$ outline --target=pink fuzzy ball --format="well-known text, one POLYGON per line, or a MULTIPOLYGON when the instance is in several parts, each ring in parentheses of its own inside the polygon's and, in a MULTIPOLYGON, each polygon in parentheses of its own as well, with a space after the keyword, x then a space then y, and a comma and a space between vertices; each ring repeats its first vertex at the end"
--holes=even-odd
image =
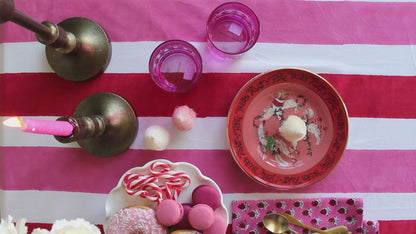
POLYGON ((172 116, 172 120, 175 126, 180 130, 184 131, 188 131, 192 129, 194 125, 196 116, 196 114, 194 110, 185 105, 175 108, 175 109, 172 116))

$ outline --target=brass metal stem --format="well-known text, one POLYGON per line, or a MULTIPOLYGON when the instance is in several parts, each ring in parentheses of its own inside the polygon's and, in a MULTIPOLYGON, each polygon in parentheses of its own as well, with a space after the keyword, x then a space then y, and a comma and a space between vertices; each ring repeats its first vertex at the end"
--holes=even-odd
POLYGON ((50 66, 57 74, 65 79, 72 81, 85 81, 96 77, 104 72, 108 65, 111 58, 111 45, 109 37, 103 28, 95 22, 86 18, 80 17, 75 17, 69 18, 57 24, 47 21, 41 23, 23 13, 16 9, 13 0, 0 0, 0 23, 11 21, 35 33, 38 41, 46 46, 46 57, 50 66))
POLYGON ((72 135, 68 136, 54 136, 58 141, 62 143, 66 143, 73 142, 88 138, 101 136, 105 131, 106 128, 105 121, 101 116, 97 115, 91 116, 73 117, 67 116, 61 117, 57 119, 57 120, 70 122, 74 127, 72 135))
POLYGON ((76 47, 76 38, 72 33, 68 33, 57 25, 47 21, 41 23, 37 21, 31 17, 16 9, 12 0, 0 0, 0 7, 3 10, 0 10, 0 23, 11 21, 35 33, 37 38, 39 42, 57 49, 60 53, 68 53, 73 51, 76 47))
POLYGON ((115 94, 106 92, 102 92, 91 95, 83 100, 76 109, 73 117, 61 117, 57 120, 63 120, 68 121, 74 126, 74 130, 71 136, 55 136, 56 140, 62 143, 76 142, 85 150, 93 155, 104 157, 110 157, 121 153, 128 149, 135 139, 137 134, 138 126, 138 121, 133 109, 125 99, 115 94))

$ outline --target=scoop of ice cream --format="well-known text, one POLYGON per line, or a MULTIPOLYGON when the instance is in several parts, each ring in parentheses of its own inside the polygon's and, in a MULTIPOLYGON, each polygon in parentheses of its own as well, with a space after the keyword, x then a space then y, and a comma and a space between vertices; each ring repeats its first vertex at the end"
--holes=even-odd
POLYGON ((144 142, 145 146, 149 149, 160 151, 164 150, 167 146, 169 144, 170 138, 169 132, 163 127, 158 125, 153 125, 146 129, 144 135, 144 142))
POLYGON ((185 105, 182 106, 176 107, 172 116, 172 120, 175 126, 180 130, 184 131, 188 131, 192 129, 194 125, 196 114, 194 110, 185 105))
POLYGON ((282 125, 279 129, 279 131, 282 137, 291 142, 296 142, 304 138, 307 130, 305 122, 299 117, 295 115, 291 115, 285 120, 284 120, 282 125))

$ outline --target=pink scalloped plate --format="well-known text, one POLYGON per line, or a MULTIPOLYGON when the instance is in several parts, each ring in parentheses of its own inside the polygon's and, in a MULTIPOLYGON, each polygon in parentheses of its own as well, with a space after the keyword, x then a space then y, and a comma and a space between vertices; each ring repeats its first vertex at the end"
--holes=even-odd
POLYGON ((239 92, 234 99, 228 115, 228 137, 232 154, 236 162, 245 173, 261 184, 279 189, 296 189, 312 185, 327 176, 336 166, 341 159, 347 145, 349 126, 347 110, 341 97, 331 84, 322 77, 314 73, 305 70, 293 68, 276 69, 259 75, 249 81, 239 92), (290 142, 281 136, 279 129, 283 122, 291 115, 296 115, 305 122, 306 130, 306 136, 298 141, 290 142))

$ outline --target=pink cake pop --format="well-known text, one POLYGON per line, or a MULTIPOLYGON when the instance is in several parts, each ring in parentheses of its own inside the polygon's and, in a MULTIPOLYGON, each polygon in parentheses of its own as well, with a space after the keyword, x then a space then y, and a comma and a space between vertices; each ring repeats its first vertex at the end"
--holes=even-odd
POLYGON ((172 120, 175 126, 180 130, 184 131, 188 131, 192 129, 194 125, 196 114, 194 110, 185 105, 175 108, 175 109, 172 116, 172 120))

